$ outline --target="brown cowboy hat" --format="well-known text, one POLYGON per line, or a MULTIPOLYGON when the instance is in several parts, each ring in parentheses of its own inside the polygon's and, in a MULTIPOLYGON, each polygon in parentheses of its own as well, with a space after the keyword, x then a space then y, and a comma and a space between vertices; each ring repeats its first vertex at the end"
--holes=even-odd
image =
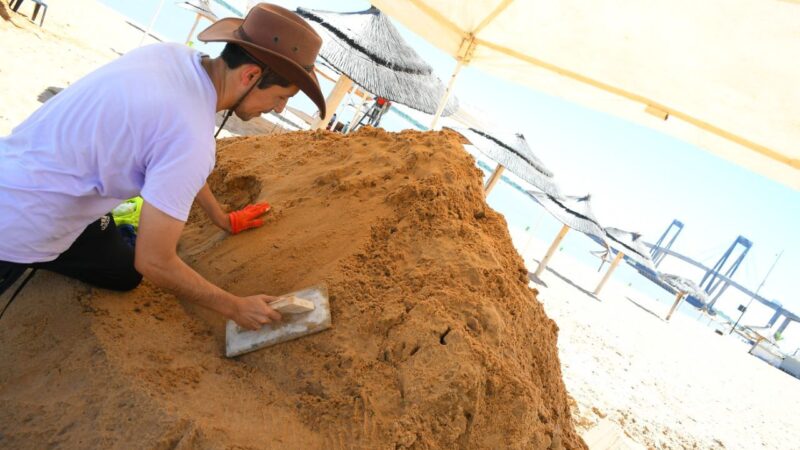
POLYGON ((299 87, 318 107, 321 117, 325 117, 326 109, 325 100, 314 72, 314 64, 322 43, 322 39, 305 20, 291 11, 275 5, 260 2, 252 8, 244 19, 236 18, 224 18, 211 25, 198 35, 199 39, 206 42, 230 42, 240 45, 251 55, 267 66, 276 73, 299 87))

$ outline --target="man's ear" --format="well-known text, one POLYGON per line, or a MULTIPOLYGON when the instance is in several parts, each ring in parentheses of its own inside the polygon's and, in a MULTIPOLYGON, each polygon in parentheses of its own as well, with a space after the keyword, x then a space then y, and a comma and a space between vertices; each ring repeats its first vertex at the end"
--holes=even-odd
POLYGON ((262 74, 262 70, 257 65, 253 64, 243 64, 242 68, 240 80, 244 86, 250 86, 254 83, 260 78, 262 74))

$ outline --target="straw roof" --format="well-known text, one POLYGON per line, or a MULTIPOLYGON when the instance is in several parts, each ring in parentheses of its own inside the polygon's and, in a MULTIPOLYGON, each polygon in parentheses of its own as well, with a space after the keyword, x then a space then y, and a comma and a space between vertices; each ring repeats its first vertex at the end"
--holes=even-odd
POLYGON ((527 190, 527 194, 540 204, 551 214, 558 220, 571 228, 598 239, 602 242, 605 242, 607 238, 603 229, 599 224, 591 209, 590 200, 590 194, 583 197, 571 196, 556 197, 546 194, 527 190))
MULTIPOLYGON (((436 112, 439 99, 444 95, 445 87, 433 73, 433 69, 405 42, 389 19, 376 8, 372 7, 364 11, 347 13, 332 12, 298 8, 297 13, 307 19, 323 38, 323 45, 320 52, 322 58, 369 92, 395 102, 432 114, 436 112)), ((442 115, 449 115, 457 110, 457 100, 453 98, 448 103, 442 115)))
POLYGON ((660 278, 663 282, 677 290, 685 292, 699 300, 703 305, 707 304, 708 300, 707 294, 693 281, 684 277, 672 274, 661 274, 660 278))
POLYGON ((645 245, 639 233, 625 231, 614 227, 606 227, 604 230, 608 239, 606 240, 611 246, 625 254, 628 257, 652 271, 657 273, 657 270, 650 256, 648 249, 645 245))
POLYGON ((534 154, 523 135, 519 133, 488 133, 472 128, 454 127, 450 128, 462 135, 475 147, 490 158, 497 162, 522 179, 544 192, 555 197, 562 196, 560 190, 553 180, 553 174, 534 154))
POLYGON ((187 9, 197 14, 199 14, 212 22, 215 22, 219 20, 215 13, 211 9, 208 0, 189 0, 185 1, 179 1, 174 4, 182 8, 187 9))

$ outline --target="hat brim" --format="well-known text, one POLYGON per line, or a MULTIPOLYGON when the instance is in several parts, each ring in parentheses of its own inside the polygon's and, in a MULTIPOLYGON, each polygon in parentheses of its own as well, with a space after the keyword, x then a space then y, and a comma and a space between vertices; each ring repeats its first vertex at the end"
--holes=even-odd
POLYGON ((198 34, 198 39, 207 42, 229 42, 237 44, 243 47, 253 56, 265 64, 279 75, 294 84, 311 99, 320 111, 320 117, 324 118, 326 114, 326 102, 313 69, 309 72, 293 61, 278 53, 242 39, 236 32, 245 20, 238 18, 222 18, 198 34))

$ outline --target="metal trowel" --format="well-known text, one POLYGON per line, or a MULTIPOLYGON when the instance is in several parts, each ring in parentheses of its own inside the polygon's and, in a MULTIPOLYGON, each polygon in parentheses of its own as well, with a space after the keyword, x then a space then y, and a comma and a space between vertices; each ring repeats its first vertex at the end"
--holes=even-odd
POLYGON ((325 330, 331 327, 331 318, 327 287, 323 285, 318 285, 286 294, 269 305, 282 313, 282 321, 264 325, 261 329, 254 331, 244 329, 229 319, 226 326, 226 357, 234 357, 252 351, 325 330))

